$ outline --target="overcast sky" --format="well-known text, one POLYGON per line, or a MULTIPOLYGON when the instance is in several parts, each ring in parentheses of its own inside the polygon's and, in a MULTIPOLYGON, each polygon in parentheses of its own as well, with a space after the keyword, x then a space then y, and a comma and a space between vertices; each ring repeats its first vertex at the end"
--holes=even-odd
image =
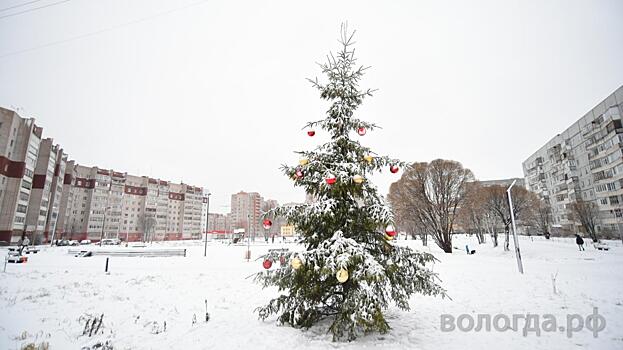
MULTIPOLYGON (((41 0, 27 6, 1 11, 28 0, 0 0, 0 24, 0 107, 19 107, 21 115, 36 118, 46 137, 53 137, 77 162, 206 187, 213 193, 211 211, 227 213, 231 194, 240 190, 253 191, 282 202, 303 201, 304 193, 279 171, 280 164, 298 162, 294 150, 310 149, 326 139, 322 132, 310 139, 301 129, 305 122, 322 118, 328 106, 304 78, 319 76, 318 62, 331 50, 336 50, 340 24, 344 20, 355 30, 359 63, 372 66, 362 85, 380 90, 359 109, 359 116, 384 127, 361 140, 380 153, 411 161, 427 161, 437 158, 455 159, 473 171, 480 180, 522 176, 521 163, 533 152, 580 117, 623 83, 623 1, 340 1, 283 1, 41 0), (55 5, 15 15, 11 14, 50 4, 55 5)), ((374 178, 383 192, 399 175, 383 174, 374 178)))

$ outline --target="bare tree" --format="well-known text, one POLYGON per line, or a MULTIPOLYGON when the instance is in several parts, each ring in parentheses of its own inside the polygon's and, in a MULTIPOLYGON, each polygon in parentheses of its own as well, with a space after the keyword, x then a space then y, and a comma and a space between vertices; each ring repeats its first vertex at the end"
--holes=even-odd
POLYGON ((536 228, 538 232, 546 237, 550 235, 551 219, 551 208, 548 202, 541 200, 534 204, 534 207, 530 211, 529 216, 529 220, 530 224, 536 228))
MULTIPOLYGON (((506 189, 502 186, 494 185, 485 188, 486 194, 485 208, 499 219, 504 227, 505 233, 505 239, 504 250, 509 251, 510 240, 509 235, 510 231, 511 217, 506 189)), ((515 220, 519 220, 534 204, 536 196, 523 187, 513 187, 511 191, 512 193, 512 197, 515 220)), ((497 241, 497 232, 494 239, 497 241)))
POLYGON ((402 193, 398 198, 394 198, 393 203, 398 200, 404 201, 403 205, 407 206, 406 212, 413 217, 418 227, 426 233, 431 235, 439 247, 446 253, 452 253, 452 236, 454 232, 454 225, 458 209, 465 198, 467 183, 473 180, 473 174, 469 169, 465 169, 459 162, 438 159, 428 163, 414 163, 405 172, 394 188, 395 191, 398 187, 402 193))
POLYGON ((466 232, 476 236, 479 244, 485 243, 486 221, 485 223, 486 215, 485 200, 486 200, 483 189, 479 182, 471 182, 467 184, 466 191, 466 198, 465 200, 459 209, 457 221, 466 232))
POLYGON ((400 231, 404 231, 414 239, 419 236, 424 246, 426 246, 428 241, 428 235, 425 229, 421 227, 413 207, 408 199, 408 195, 404 189, 405 188, 400 181, 391 184, 388 199, 392 207, 394 213, 396 228, 400 231))
POLYGON ((157 222, 155 218, 152 216, 147 216, 143 214, 144 215, 140 216, 138 220, 139 224, 139 228, 141 229, 142 233, 142 242, 144 243, 149 241, 153 241, 152 235, 157 222))
POLYGON ((570 213, 573 218, 579 221, 586 232, 591 238, 594 242, 598 242, 596 231, 596 226, 598 222, 599 218, 599 211, 596 205, 592 202, 585 201, 581 199, 578 199, 570 205, 570 213))

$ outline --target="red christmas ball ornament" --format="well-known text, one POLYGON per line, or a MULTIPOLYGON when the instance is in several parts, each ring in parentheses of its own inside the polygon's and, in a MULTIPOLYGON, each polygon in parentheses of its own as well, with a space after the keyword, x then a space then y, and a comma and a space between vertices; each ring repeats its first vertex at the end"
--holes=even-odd
POLYGON ((366 128, 364 127, 360 127, 357 129, 357 133, 361 136, 364 136, 366 133, 366 128))
POLYGON ((396 232, 393 226, 392 225, 388 225, 386 228, 386 234, 391 237, 392 237, 396 236, 396 232))
POLYGON ((393 173, 397 173, 399 171, 399 167, 394 165, 390 166, 390 172, 393 173))
POLYGON ((272 266, 272 261, 269 259, 265 259, 263 263, 263 267, 266 269, 270 269, 272 266))
POLYGON ((272 225, 272 221, 268 219, 264 219, 266 220, 263 220, 263 226, 266 230, 270 229, 272 225))
POLYGON ((335 175, 331 174, 329 174, 325 179, 327 184, 332 185, 336 183, 336 179, 335 175))
POLYGON ((298 178, 302 178, 304 175, 303 171, 301 169, 297 169, 295 173, 296 177, 298 178))
POLYGON ((308 130, 307 132, 308 136, 313 137, 315 134, 315 130, 308 130))

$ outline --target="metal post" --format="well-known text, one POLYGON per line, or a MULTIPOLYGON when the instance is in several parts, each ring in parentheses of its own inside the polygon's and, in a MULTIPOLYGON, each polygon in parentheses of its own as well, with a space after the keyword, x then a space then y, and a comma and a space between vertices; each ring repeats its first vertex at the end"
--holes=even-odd
POLYGON ((210 197, 211 193, 209 191, 207 194, 207 201, 206 220, 205 240, 204 251, 204 257, 208 256, 207 255, 207 248, 208 234, 209 214, 209 209, 210 197))
POLYGON ((102 246, 102 242, 104 237, 104 229, 106 217, 106 213, 107 207, 104 208, 103 219, 102 228, 100 240, 99 244, 100 248, 102 246))
MULTIPOLYGON (((250 252, 250 233, 251 232, 246 232, 248 245, 247 256, 247 262, 251 261, 250 260, 251 253, 250 252)), ((248 214, 247 217, 247 225, 248 231, 250 231, 250 214, 248 214)))
POLYGON ((109 257, 107 257, 106 260, 105 268, 105 272, 108 273, 109 259, 109 257))
POLYGON ((507 191, 508 198, 511 218, 513 231, 513 236, 515 248, 516 256, 519 271, 522 275, 524 273, 523 268, 520 251, 518 240, 516 232, 516 226, 515 222, 513 204, 512 205, 511 188, 515 185, 516 181, 515 179, 508 188, 507 191))

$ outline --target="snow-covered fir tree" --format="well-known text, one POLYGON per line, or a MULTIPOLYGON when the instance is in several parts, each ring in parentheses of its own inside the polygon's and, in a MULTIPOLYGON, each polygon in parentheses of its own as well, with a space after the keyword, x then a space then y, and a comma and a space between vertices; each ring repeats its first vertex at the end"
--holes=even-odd
MULTIPOLYGON (((277 208, 265 214, 269 217, 282 216, 300 232, 305 251, 286 254, 287 264, 257 274, 255 279, 265 287, 277 286, 280 295, 258 310, 261 320, 275 314, 280 322, 297 327, 308 328, 325 318, 332 320, 329 330, 335 340, 352 340, 360 335, 375 331, 386 333, 390 327, 383 313, 392 302, 403 310, 409 310, 409 298, 414 293, 445 296, 445 292, 438 282, 438 277, 425 265, 435 260, 432 255, 394 244, 393 214, 368 178, 372 172, 391 169, 392 173, 406 164, 398 160, 379 156, 358 141, 362 135, 377 128, 374 124, 355 118, 354 112, 372 92, 358 87, 366 68, 356 65, 352 37, 343 24, 341 32, 341 49, 336 55, 330 54, 326 63, 320 65, 327 78, 327 82, 310 81, 319 90, 321 98, 332 103, 324 119, 308 123, 305 128, 310 136, 321 130, 316 137, 328 136, 328 141, 312 151, 297 152, 301 158, 298 166, 283 166, 284 173, 316 199, 315 203, 277 208)), ((278 260, 279 256, 275 253, 264 257, 268 260, 278 260)))

